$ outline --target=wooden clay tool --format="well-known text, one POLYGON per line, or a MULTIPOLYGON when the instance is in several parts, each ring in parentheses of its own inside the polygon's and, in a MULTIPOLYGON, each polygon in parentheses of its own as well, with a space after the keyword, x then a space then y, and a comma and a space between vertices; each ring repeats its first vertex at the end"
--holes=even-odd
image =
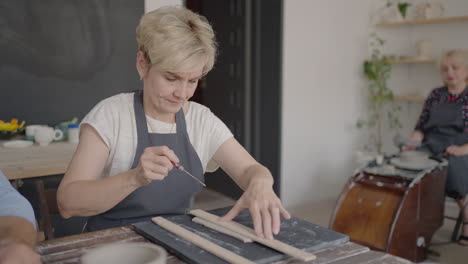
POLYGON ((224 227, 211 222, 198 217, 195 217, 191 220, 195 223, 201 224, 201 225, 219 232, 237 239, 245 243, 249 243, 253 241, 253 240, 238 233, 224 227))
POLYGON ((228 222, 220 221, 218 216, 211 214, 199 209, 190 211, 190 214, 206 220, 229 229, 234 232, 241 234, 241 235, 249 238, 258 243, 262 244, 278 251, 299 259, 303 261, 308 261, 316 259, 315 255, 300 249, 296 248, 277 240, 273 239, 268 239, 262 238, 256 235, 253 229, 247 227, 238 223, 231 221, 228 222))
POLYGON ((224 248, 219 246, 208 240, 162 217, 153 217, 152 221, 163 228, 176 235, 181 237, 199 247, 209 252, 230 263, 241 264, 255 264, 251 261, 224 248))

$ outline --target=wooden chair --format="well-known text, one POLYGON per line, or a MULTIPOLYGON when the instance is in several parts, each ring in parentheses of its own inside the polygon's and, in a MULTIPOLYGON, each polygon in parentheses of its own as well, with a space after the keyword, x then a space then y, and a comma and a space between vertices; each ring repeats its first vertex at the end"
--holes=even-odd
MULTIPOLYGON (((453 228, 451 236, 450 241, 446 242, 442 242, 441 244, 445 244, 453 242, 457 243, 458 241, 459 232, 460 232, 462 225, 462 217, 463 217, 462 213, 463 211, 461 210, 458 216, 459 217, 453 217, 455 216, 445 214, 443 218, 455 221, 456 221, 454 228, 453 228)), ((442 255, 436 250, 432 249, 428 249, 428 254, 430 254, 437 257, 439 257, 442 255)), ((450 200, 452 198, 445 198, 450 200)))
POLYGON ((451 241, 454 242, 458 242, 458 236, 461 230, 462 226, 462 220, 463 216, 462 211, 461 211, 458 217, 459 218, 450 217, 446 216, 446 218, 457 221, 456 222, 454 228, 452 232, 451 241))
POLYGON ((58 214, 59 212, 56 197, 57 193, 57 189, 46 189, 44 183, 42 179, 35 180, 35 185, 38 196, 39 202, 39 212, 40 216, 39 221, 39 229, 43 231, 46 239, 47 240, 55 238, 54 234, 54 230, 51 217, 52 214, 58 214))
MULTIPOLYGON (((444 217, 446 219, 454 221, 455 223, 454 227, 452 231, 450 241, 452 242, 456 242, 458 241, 458 237, 460 233, 462 227, 463 220, 463 209, 461 209, 457 215, 453 211, 453 207, 455 207, 456 200, 452 198, 448 197, 446 197, 446 204, 451 204, 451 206, 449 206, 450 210, 445 210, 444 217)), ((447 206, 444 208, 447 209, 447 206)), ((458 210, 458 206, 456 206, 457 208, 458 210)))

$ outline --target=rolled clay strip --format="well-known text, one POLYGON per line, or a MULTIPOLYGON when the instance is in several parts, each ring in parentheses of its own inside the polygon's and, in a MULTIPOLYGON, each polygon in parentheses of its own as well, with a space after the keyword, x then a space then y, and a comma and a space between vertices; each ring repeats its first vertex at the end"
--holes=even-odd
POLYGON ((197 246, 209 252, 230 263, 239 264, 253 264, 255 263, 224 248, 219 246, 208 240, 168 220, 164 218, 160 217, 153 217, 152 221, 168 231, 177 235, 183 238, 197 246))
POLYGON ((253 240, 229 229, 211 222, 198 217, 195 217, 191 220, 195 223, 197 223, 214 230, 224 234, 235 238, 245 243, 249 243, 253 241, 253 240))
POLYGON ((262 238, 256 235, 253 229, 247 227, 235 222, 231 221, 226 222, 224 221, 220 221, 218 216, 211 214, 199 209, 190 211, 190 214, 204 219, 211 222, 229 229, 244 236, 252 239, 252 240, 276 250, 301 260, 304 261, 308 261, 316 259, 315 255, 300 249, 296 248, 277 240, 273 239, 268 239, 262 238))

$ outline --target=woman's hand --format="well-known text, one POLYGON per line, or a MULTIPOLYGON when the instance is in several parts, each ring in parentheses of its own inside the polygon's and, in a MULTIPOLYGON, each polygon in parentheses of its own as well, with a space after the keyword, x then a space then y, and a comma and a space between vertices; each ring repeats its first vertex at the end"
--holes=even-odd
POLYGON ((412 133, 408 140, 408 144, 403 147, 402 150, 405 151, 415 150, 417 147, 422 141, 424 137, 424 134, 420 131, 416 130, 412 132, 412 133))
POLYGON ((450 145, 446 150, 446 154, 456 156, 468 155, 468 145, 457 146, 455 145, 450 145))
POLYGON ((141 186, 148 184, 154 180, 163 180, 173 168, 172 162, 179 163, 179 159, 178 158, 173 151, 166 146, 158 146, 154 147, 147 147, 144 151, 140 158, 140 161, 137 168, 136 167, 135 179, 138 185, 141 186))
POLYGON ((223 143, 214 154, 213 158, 234 181, 244 190, 243 194, 230 211, 219 220, 224 221, 229 221, 236 217, 243 209, 248 208, 252 217, 254 227, 256 235, 272 239, 274 234, 278 234, 280 230, 280 226, 281 222, 280 215, 288 219, 290 218, 290 214, 285 210, 280 200, 274 192, 272 187, 274 181, 271 173, 268 169, 257 162, 234 138, 230 138, 223 143))
POLYGON ((290 215, 284 208, 280 200, 274 192, 272 188, 271 180, 261 179, 253 179, 244 193, 229 212, 220 219, 223 221, 229 221, 236 217, 243 209, 248 208, 252 217, 255 232, 258 236, 273 239, 273 234, 278 234, 280 230, 281 219, 280 218, 280 214, 287 219, 289 219, 290 215))
POLYGON ((417 145, 407 145, 403 147, 402 148, 403 151, 408 151, 415 150, 417 147, 417 145))

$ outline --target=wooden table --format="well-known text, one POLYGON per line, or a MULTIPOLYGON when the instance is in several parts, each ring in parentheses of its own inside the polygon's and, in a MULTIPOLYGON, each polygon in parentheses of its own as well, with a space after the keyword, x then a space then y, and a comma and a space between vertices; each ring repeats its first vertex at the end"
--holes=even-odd
POLYGON ((9 180, 14 180, 13 185, 17 188, 21 186, 23 179, 27 179, 34 178, 34 183, 38 197, 39 215, 39 223, 41 232, 38 234, 47 238, 54 238, 52 223, 50 214, 58 212, 56 197, 56 189, 46 190, 43 178, 39 177, 61 174, 65 173, 75 151, 77 145, 66 142, 54 142, 46 146, 40 146, 36 144, 29 147, 19 148, 7 148, 2 146, 5 141, 0 141, 0 170, 6 175, 9 180))
POLYGON ((64 142, 55 142, 43 147, 36 144, 32 146, 23 148, 7 148, 2 146, 4 141, 0 141, 0 169, 10 180, 14 180, 38 177, 65 173, 66 170, 75 150, 77 145, 64 142))
MULTIPOLYGON (((129 242, 148 242, 147 240, 131 229, 133 228, 128 227, 113 228, 100 231, 71 236, 53 240, 43 241, 37 245, 36 249, 41 256, 44 264, 51 264, 68 263, 66 264, 80 263, 80 256, 88 249, 98 246, 112 243, 129 242)), ((319 264, 323 264, 327 263, 332 264, 362 263, 371 264, 410 264, 411 262, 385 253, 375 251, 371 251, 366 247, 351 242, 340 246, 321 250, 314 252, 318 258, 307 263, 319 264)), ((173 255, 169 254, 167 261, 168 264, 185 263, 173 255)), ((302 263, 292 260, 279 262, 282 263, 302 263)))

